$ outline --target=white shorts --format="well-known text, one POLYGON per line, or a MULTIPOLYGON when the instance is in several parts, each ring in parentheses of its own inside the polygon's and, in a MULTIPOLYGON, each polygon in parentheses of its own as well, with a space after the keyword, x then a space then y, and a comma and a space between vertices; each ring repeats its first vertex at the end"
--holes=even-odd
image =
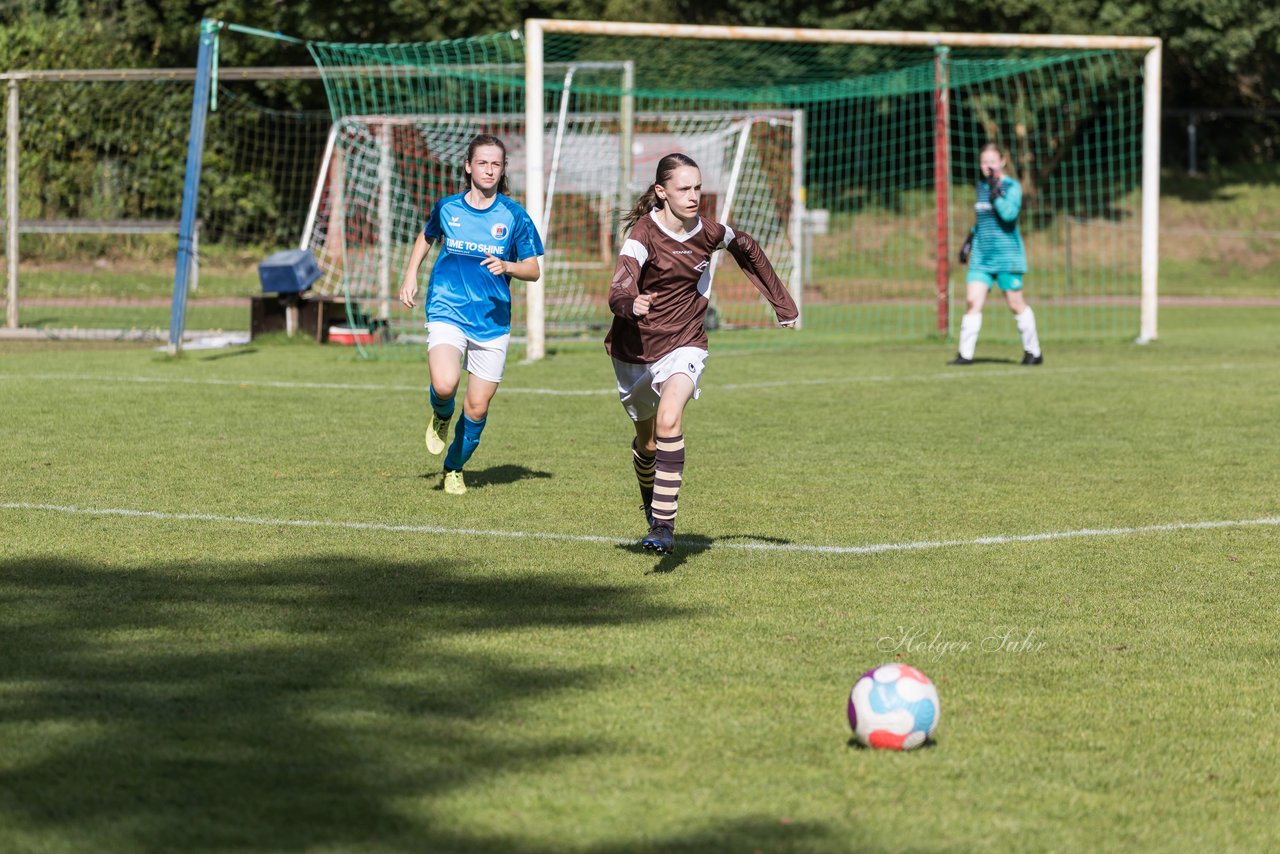
POLYGON ((479 341, 468 338, 460 328, 450 323, 442 321, 432 321, 427 323, 428 337, 428 351, 440 345, 448 345, 458 350, 461 355, 465 356, 465 369, 473 376, 496 383, 501 382, 504 373, 506 356, 510 340, 510 333, 488 341, 479 341))
POLYGON ((624 408, 633 421, 643 421, 655 417, 663 383, 674 374, 686 374, 692 379, 694 386, 693 398, 697 399, 700 394, 699 380, 705 368, 708 351, 697 347, 680 347, 652 364, 633 364, 613 359, 620 400, 624 408))

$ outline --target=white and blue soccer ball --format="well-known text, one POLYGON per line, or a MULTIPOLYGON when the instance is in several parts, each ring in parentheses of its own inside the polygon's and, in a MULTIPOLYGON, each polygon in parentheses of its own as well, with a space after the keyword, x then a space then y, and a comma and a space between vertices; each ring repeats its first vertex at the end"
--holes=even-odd
POLYGON ((868 747, 900 750, 909 750, 919 746, 932 736, 939 722, 940 704, 936 686, 920 671, 906 664, 890 663, 873 668, 862 675, 853 686, 848 699, 848 718, 857 740, 868 747))

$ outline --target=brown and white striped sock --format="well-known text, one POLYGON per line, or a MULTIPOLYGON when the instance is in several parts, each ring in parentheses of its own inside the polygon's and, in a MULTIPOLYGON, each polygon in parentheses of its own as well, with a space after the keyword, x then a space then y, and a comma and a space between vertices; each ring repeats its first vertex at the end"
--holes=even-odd
POLYGON ((656 457, 644 454, 638 447, 638 441, 633 439, 632 445, 633 465, 643 502, 646 507, 651 507, 653 500, 656 457))
POLYGON ((656 467, 652 510, 656 524, 669 525, 674 531, 679 491, 681 486, 685 459, 685 449, 683 435, 671 437, 657 437, 656 467))

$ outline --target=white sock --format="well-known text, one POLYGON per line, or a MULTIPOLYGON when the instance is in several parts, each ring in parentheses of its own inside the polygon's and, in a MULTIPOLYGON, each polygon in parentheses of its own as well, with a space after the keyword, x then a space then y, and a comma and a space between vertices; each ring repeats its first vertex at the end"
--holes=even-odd
POLYGON ((1029 306, 1020 314, 1015 315, 1017 327, 1020 333, 1025 352, 1037 357, 1042 355, 1036 328, 1035 317, 1033 312, 1029 306))
POLYGON ((962 318, 960 330, 958 354, 965 359, 973 359, 979 334, 982 324, 982 317, 981 313, 973 314, 966 313, 962 318))

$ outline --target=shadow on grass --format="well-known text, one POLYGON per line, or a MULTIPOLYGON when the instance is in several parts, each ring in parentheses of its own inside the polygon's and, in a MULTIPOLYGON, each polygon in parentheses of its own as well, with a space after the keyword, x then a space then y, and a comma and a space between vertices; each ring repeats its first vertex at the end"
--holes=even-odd
MULTIPOLYGON (((976 357, 972 359, 971 364, 975 365, 980 364, 1019 364, 1021 359, 993 357, 976 357)), ((952 365, 948 362, 948 366, 960 369, 971 366, 969 365, 952 365)))
POLYGON ((615 547, 621 550, 642 556, 657 558, 657 562, 648 573, 652 574, 670 573, 684 565, 691 556, 704 552, 712 548, 715 543, 734 540, 775 544, 791 544, 789 539, 750 534, 735 534, 715 536, 714 537, 696 533, 676 533, 676 547, 673 553, 661 555, 645 550, 640 544, 639 538, 633 543, 621 544, 615 547))
POLYGON ((200 361, 216 361, 243 356, 255 354, 259 352, 259 348, 251 345, 249 346, 243 346, 233 347, 208 355, 202 355, 198 357, 200 361))
MULTIPOLYGON (((491 486, 509 484, 524 480, 552 478, 554 476, 551 472, 533 470, 521 465, 505 464, 483 469, 465 469, 464 478, 468 490, 485 488, 491 486)), ((426 472, 418 476, 419 478, 438 481, 436 489, 443 489, 443 468, 439 471, 426 472)))
MULTIPOLYGON (((847 742, 847 747, 859 751, 869 751, 874 749, 863 744, 854 737, 850 737, 847 742)), ((908 752, 915 752, 934 749, 937 745, 937 741, 933 738, 927 738, 922 744, 908 752)))
POLYGON ((758 816, 730 823, 720 823, 690 834, 646 839, 643 844, 606 845, 588 849, 595 854, 622 854, 626 852, 687 852, 691 854, 705 854, 709 852, 762 852, 831 850, 836 851, 856 850, 850 840, 837 838, 824 826, 814 823, 794 821, 785 816, 770 817, 758 816))
MULTIPOLYGON (((472 826, 435 814, 436 801, 469 786, 497 785, 505 774, 549 775, 561 761, 612 752, 612 745, 584 726, 563 737, 540 737, 520 725, 535 703, 567 691, 581 693, 616 678, 606 667, 568 667, 539 659, 536 645, 504 640, 503 633, 524 629, 609 627, 681 618, 684 610, 651 603, 643 590, 539 576, 483 577, 446 561, 409 564, 340 557, 258 563, 155 564, 140 568, 106 569, 55 559, 0 562, 0 825, 0 837, 24 845, 105 850, 288 850, 375 847, 391 850, 537 850, 484 821, 472 826)), ((716 825, 661 846, 665 850, 703 850, 714 840, 765 846, 812 831, 794 827, 756 827, 716 825)))

